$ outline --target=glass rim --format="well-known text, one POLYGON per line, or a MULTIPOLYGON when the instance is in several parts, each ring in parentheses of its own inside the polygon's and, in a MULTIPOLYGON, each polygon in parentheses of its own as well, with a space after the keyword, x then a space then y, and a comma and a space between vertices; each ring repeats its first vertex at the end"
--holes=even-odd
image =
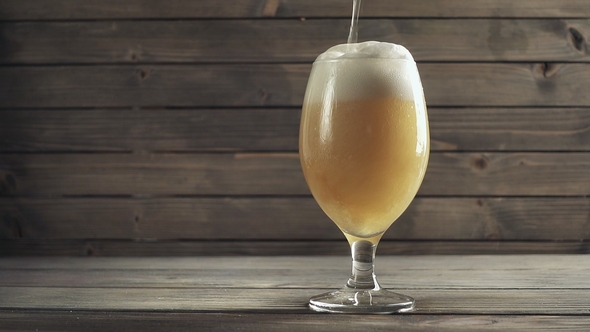
POLYGON ((313 64, 317 63, 328 62, 350 61, 355 61, 376 60, 385 60, 395 62, 407 62, 416 64, 416 61, 412 59, 398 59, 394 58, 376 57, 344 57, 346 58, 326 59, 318 60, 314 60, 313 64))

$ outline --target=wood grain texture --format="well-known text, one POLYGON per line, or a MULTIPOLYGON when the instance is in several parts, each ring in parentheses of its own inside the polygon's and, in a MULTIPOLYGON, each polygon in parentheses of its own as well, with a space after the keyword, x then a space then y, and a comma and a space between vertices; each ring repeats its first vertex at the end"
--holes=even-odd
POLYGON ((68 154, 34 155, 4 155, 0 163, 4 176, 2 194, 40 194, 45 195, 58 192, 62 194, 76 194, 74 193, 117 195, 140 194, 166 194, 219 195, 230 193, 241 195, 268 195, 281 193, 300 194, 308 194, 297 154, 273 153, 271 154, 206 154, 202 155, 184 154, 153 155, 139 154, 101 154, 79 155, 68 154))
MULTIPOLYGON (((22 239, 18 240, 0 240, 0 256, 6 257, 13 256, 19 257, 30 256, 93 256, 116 257, 127 256, 131 257, 208 256, 219 256, 238 255, 242 256, 327 255, 341 255, 350 251, 348 243, 343 239, 339 241, 223 241, 193 241, 187 240, 159 241, 155 239, 141 241, 129 240, 33 240, 22 239)), ((379 255, 435 255, 522 254, 590 254, 590 244, 586 241, 458 241, 418 241, 385 240, 380 242, 378 251, 379 255)))
POLYGON ((0 331, 32 331, 36 330, 65 331, 115 331, 123 326, 128 330, 149 331, 175 330, 190 331, 226 331, 230 330, 282 332, 286 330, 334 332, 351 331, 390 331, 393 325, 397 331, 429 331, 444 332, 467 331, 490 331, 495 329, 505 331, 521 331, 525 330, 538 331, 546 330, 579 331, 590 325, 590 318, 586 316, 530 315, 525 316, 507 315, 386 315, 372 316, 345 315, 289 314, 233 313, 180 313, 128 312, 40 311, 20 311, 0 310, 0 319, 3 323, 0 331))
MULTIPOLYGON (((350 258, 338 259, 341 263, 338 268, 329 269, 322 266, 312 270, 301 266, 290 268, 278 268, 270 269, 253 264, 248 268, 227 270, 222 268, 170 269, 155 268, 151 269, 106 269, 81 270, 76 268, 62 269, 20 269, 0 270, 0 287, 37 287, 41 285, 46 287, 97 288, 159 288, 163 287, 192 289, 223 288, 278 289, 309 288, 340 288, 350 271, 350 258)), ((377 273, 381 286, 388 288, 421 289, 453 289, 460 290, 477 288, 496 289, 589 289, 590 285, 587 276, 590 271, 586 268, 566 266, 560 269, 533 268, 529 269, 500 269, 496 268, 470 269, 461 266, 440 269, 403 268, 393 260, 377 258, 377 273)))
MULTIPOLYGON (((340 0, 240 0, 224 6, 217 1, 159 0, 5 0, 0 3, 0 255, 53 255, 102 256, 343 254, 349 249, 341 234, 316 206, 304 182, 296 153, 301 102, 314 56, 347 36, 351 3, 340 0)), ((590 99, 586 82, 590 81, 590 3, 586 0, 376 0, 365 3, 361 16, 361 40, 388 40, 406 45, 418 60, 431 118, 433 152, 427 176, 417 199, 404 216, 389 230, 380 246, 380 254, 509 253, 590 253, 589 201, 590 99)), ((6 276, 13 283, 49 278, 62 280, 63 289, 41 290, 41 298, 50 299, 66 289, 68 279, 59 274, 25 274, 6 276)), ((525 300, 571 308, 540 297, 509 298, 506 303, 527 309, 525 300)), ((98 280, 106 285, 112 282, 142 283, 157 274, 138 280, 115 274, 98 280)), ((539 270, 535 280, 514 271, 513 287, 550 277, 539 270)), ((472 276, 496 286, 510 276, 481 273, 472 276)), ((494 294, 480 293, 491 300, 471 312, 484 318, 487 306, 495 307, 494 294)), ((230 275, 216 269, 201 277, 227 283, 230 275)), ((26 288, 7 295, 27 300, 26 288)), ((193 285, 189 274, 177 274, 177 280, 193 285)), ((446 274, 449 288, 461 272, 446 274)), ((571 271, 572 283, 584 277, 571 271)), ((256 271, 241 271, 254 279, 256 271)), ((473 298, 459 294, 456 300, 473 298)))
MULTIPOLYGON (((45 152, 50 151, 57 152, 156 151, 298 151, 300 108, 286 108, 270 109, 257 108, 253 109, 199 109, 185 110, 169 109, 147 110, 0 110, 0 152, 45 152)), ((439 108, 433 107, 428 109, 431 134, 431 150, 438 151, 590 151, 590 108, 439 108)))
MULTIPOLYGON (((16 270, 87 270, 91 271, 130 270, 137 271, 144 270, 148 271, 161 270, 209 270, 222 269, 234 275, 233 270, 246 270, 254 268, 263 272, 270 270, 321 269, 344 271, 350 269, 350 256, 343 254, 336 256, 285 256, 280 258, 265 256, 234 256, 218 257, 214 256, 194 257, 102 257, 95 257, 90 259, 83 257, 4 257, 0 259, 0 269, 9 271, 16 270)), ((558 270, 564 270, 571 272, 575 270, 584 271, 588 269, 589 255, 547 255, 539 254, 537 255, 460 255, 423 255, 419 256, 405 255, 393 256, 379 255, 379 265, 385 268, 413 271, 463 271, 467 270, 488 271, 526 270, 531 271, 543 271, 554 273, 559 277, 558 270)), ((453 282, 440 280, 436 282, 453 282)), ((560 277, 566 279, 565 275, 560 277)))
MULTIPOLYGON (((321 210, 312 197, 298 197, 292 198, 269 197, 265 198, 147 198, 143 199, 105 198, 0 198, 0 239, 89 239, 230 240, 343 240, 342 234, 321 210)), ((586 198, 452 198, 417 198, 384 235, 385 240, 540 240, 581 241, 590 239, 589 215, 590 201, 586 198)))
MULTIPOLYGON (((269 65, 259 64, 243 65, 225 64, 221 65, 155 65, 20 67, 0 67, 0 108, 23 107, 153 107, 164 106, 199 107, 216 106, 301 106, 310 69, 309 65, 297 64, 269 65)), ((590 64, 530 63, 426 63, 419 66, 427 102, 431 106, 590 106, 590 96, 584 83, 590 79, 590 64)))
MULTIPOLYGON (((0 24, 4 49, 0 54, 0 63, 5 64, 97 63, 218 62, 311 62, 330 46, 343 43, 349 28, 349 19, 336 20, 247 20, 159 21, 24 22, 0 24)), ((394 41, 408 48, 417 61, 590 61, 590 49, 586 41, 590 36, 590 24, 587 20, 561 19, 526 20, 520 19, 456 19, 450 20, 428 19, 404 19, 394 20, 361 20, 359 24, 360 40, 394 41)))
POLYGON ((179 66, 103 66, 25 67, 0 67, 0 107, 42 107, 79 106, 97 107, 102 106, 246 106, 273 106, 301 104, 310 69, 310 65, 201 65, 179 66))
MULTIPOLYGON (((156 0, 91 0, 81 3, 74 0, 3 0, 0 4, 0 20, 102 19, 121 18, 178 18, 263 17, 269 15, 280 17, 349 17, 351 10, 350 3, 336 0, 329 0, 320 2, 309 0, 279 0, 276 10, 265 13, 267 0, 246 0, 234 1, 231 6, 224 6, 213 0, 202 0, 198 2, 187 0, 174 0, 163 2, 156 0)), ((361 13, 362 17, 575 17, 586 18, 590 9, 588 2, 584 0, 543 0, 542 5, 526 0, 424 0, 412 1, 396 0, 392 1, 382 0, 364 3, 361 13)))
POLYGON ((428 256, 381 256, 378 261, 379 273, 385 287, 416 297, 416 312, 399 315, 367 316, 314 314, 306 305, 311 295, 339 286, 348 273, 350 257, 284 257, 98 258, 0 258, 0 330, 27 331, 31 330, 100 331, 121 328, 146 331, 167 329, 227 331, 233 328, 250 331, 318 330, 339 331, 346 330, 389 331, 393 326, 404 331, 465 331, 502 329, 508 331, 558 329, 577 331, 588 325, 587 298, 590 285, 587 279, 589 255, 428 256))
MULTIPOLYGON (((148 110, 41 110, 37 111, 17 110, 0 111, 0 150, 7 151, 163 151, 226 151, 230 150, 279 151, 297 151, 299 131, 300 108, 266 109, 203 109, 181 110, 168 109, 148 110)), ((579 124, 577 115, 572 115, 579 124)), ((579 116, 585 116, 582 110, 579 116)))
MULTIPOLYGON (((133 288, 126 288, 124 292, 119 289, 101 288, 38 287, 0 287, 0 308, 16 310, 31 309, 41 310, 47 308, 49 302, 54 310, 139 311, 158 311, 209 312, 230 311, 281 312, 302 313, 311 312, 307 304, 310 297, 327 289, 250 289, 228 288, 221 289, 133 288)), ((520 290, 478 289, 463 290, 431 289, 396 289, 397 292, 414 297, 416 301, 416 313, 439 314, 515 314, 583 315, 587 313, 587 298, 590 294, 590 290, 582 289, 537 290, 533 289, 520 290)))
POLYGON ((464 108, 459 109, 447 108, 443 109, 429 108, 429 122, 431 133, 431 150, 436 151, 450 150, 503 151, 553 151, 588 150, 590 139, 588 132, 590 128, 590 109, 574 108, 464 108))
MULTIPOLYGON (((310 195, 302 173, 298 155, 294 153, 229 153, 223 154, 0 154, 0 195, 214 195, 310 195)), ((586 153, 432 153, 426 175, 418 195, 465 196, 561 196, 587 195, 590 191, 590 182, 587 171, 590 164, 590 154, 586 153)))

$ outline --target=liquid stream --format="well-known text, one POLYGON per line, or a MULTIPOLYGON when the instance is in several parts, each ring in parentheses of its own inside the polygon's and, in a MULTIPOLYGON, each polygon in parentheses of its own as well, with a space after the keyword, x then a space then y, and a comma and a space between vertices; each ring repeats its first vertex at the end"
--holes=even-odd
POLYGON ((355 43, 357 42, 358 38, 358 20, 360 12, 361 0, 353 0, 353 7, 351 24, 348 38, 347 42, 348 44, 355 43))

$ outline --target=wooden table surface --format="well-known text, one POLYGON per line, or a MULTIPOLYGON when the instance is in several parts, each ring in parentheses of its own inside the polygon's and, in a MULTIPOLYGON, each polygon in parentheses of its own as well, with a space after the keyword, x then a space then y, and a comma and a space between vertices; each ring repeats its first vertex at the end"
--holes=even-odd
POLYGON ((590 331, 590 255, 514 255, 472 256, 377 256, 376 272, 383 286, 414 297, 416 301, 416 312, 397 315, 350 315, 313 313, 307 306, 308 297, 344 284, 350 270, 350 258, 343 256, 326 256, 147 258, 0 258, 0 331, 93 331, 130 330, 155 331, 172 330, 195 331, 353 331, 463 331, 486 330, 512 331, 557 329, 571 331, 590 331))

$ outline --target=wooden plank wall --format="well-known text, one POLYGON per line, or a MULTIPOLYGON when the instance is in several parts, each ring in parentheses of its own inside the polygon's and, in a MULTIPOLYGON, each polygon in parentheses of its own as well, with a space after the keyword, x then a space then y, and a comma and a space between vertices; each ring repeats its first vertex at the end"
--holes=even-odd
MULTIPOLYGON (((350 2, 341 0, 242 0, 225 3, 214 0, 0 0, 0 255, 187 255, 210 254, 346 254, 347 246, 338 229, 325 217, 311 197, 301 174, 297 152, 300 107, 312 60, 323 50, 346 39, 349 24, 350 2)), ((391 41, 407 46, 416 58, 422 77, 431 120, 432 154, 427 174, 418 198, 385 235, 379 254, 496 253, 590 253, 590 56, 590 0, 364 0, 358 39, 391 41)))

